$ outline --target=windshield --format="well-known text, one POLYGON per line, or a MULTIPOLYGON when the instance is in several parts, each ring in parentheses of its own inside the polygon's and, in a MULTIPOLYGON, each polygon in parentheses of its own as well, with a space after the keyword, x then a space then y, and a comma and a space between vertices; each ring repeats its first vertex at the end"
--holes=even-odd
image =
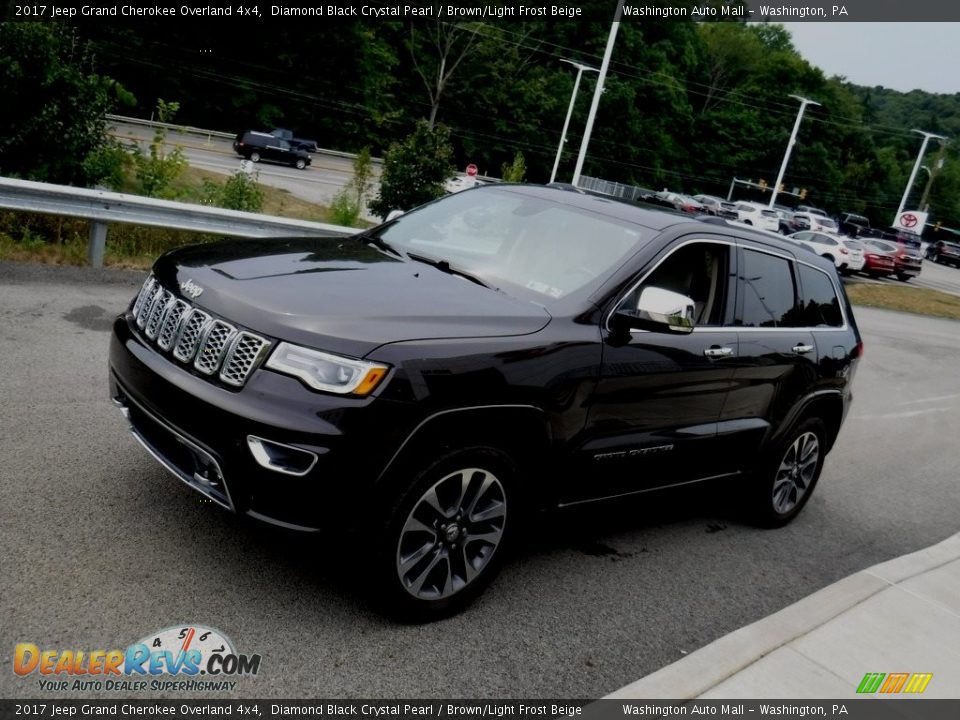
POLYGON ((581 288, 617 267, 645 241, 640 227, 559 202, 505 189, 484 188, 450 196, 405 215, 379 233, 379 238, 398 251, 432 261, 446 261, 451 269, 473 276, 494 287, 501 288, 505 284, 527 289, 542 297, 558 299, 581 288))

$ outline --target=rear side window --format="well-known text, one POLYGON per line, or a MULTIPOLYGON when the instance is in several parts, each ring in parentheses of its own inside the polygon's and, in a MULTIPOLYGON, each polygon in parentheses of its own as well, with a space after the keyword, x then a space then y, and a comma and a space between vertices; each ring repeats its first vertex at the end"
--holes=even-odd
POLYGON ((801 264, 799 267, 800 281, 803 293, 803 325, 813 327, 841 327, 843 323, 843 318, 838 297, 834 286, 827 274, 811 267, 801 264))
POLYGON ((745 327, 796 327, 802 325, 798 312, 796 287, 790 261, 781 257, 751 250, 745 248, 742 252, 742 263, 740 267, 738 297, 742 298, 738 324, 745 327))

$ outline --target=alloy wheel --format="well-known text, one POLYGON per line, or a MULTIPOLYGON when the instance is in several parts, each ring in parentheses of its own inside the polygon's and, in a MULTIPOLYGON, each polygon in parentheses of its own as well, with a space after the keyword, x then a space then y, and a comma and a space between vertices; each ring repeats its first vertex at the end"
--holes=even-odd
POLYGON ((786 451, 778 469, 773 485, 772 496, 774 510, 781 515, 788 513, 796 507, 806 494, 815 478, 820 457, 819 441, 816 434, 808 431, 798 436, 786 451))
POLYGON ((490 471, 478 468, 464 468, 448 474, 429 488, 415 503, 400 532, 396 555, 396 571, 403 587, 414 597, 424 600, 438 600, 452 596, 474 581, 489 563, 503 538, 507 510, 506 495, 499 479, 490 471))

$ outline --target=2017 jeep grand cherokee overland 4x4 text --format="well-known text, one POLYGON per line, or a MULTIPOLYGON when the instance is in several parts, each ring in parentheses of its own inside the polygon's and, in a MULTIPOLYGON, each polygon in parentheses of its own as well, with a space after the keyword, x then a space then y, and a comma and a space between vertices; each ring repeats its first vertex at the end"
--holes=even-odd
POLYGON ((230 241, 179 249, 160 258, 130 308, 115 321, 110 360, 111 393, 143 446, 181 480, 229 510, 292 528, 354 530, 366 549, 364 574, 378 579, 380 596, 396 611, 428 618, 460 608, 491 580, 511 540, 530 512, 711 478, 742 494, 760 521, 774 526, 792 520, 809 498, 850 403, 850 385, 862 346, 850 307, 832 264, 797 247, 720 221, 704 222, 590 196, 531 186, 486 186, 447 197, 351 238, 230 241))

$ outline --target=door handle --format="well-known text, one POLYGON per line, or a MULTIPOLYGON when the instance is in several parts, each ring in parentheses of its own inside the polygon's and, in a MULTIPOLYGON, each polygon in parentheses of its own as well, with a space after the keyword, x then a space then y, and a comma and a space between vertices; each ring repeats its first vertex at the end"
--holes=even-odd
POLYGON ((801 344, 803 343, 795 345, 792 349, 795 354, 805 354, 809 353, 813 350, 813 346, 808 344, 801 344))
POLYGON ((733 353, 733 349, 725 346, 712 346, 704 349, 704 355, 709 358, 719 358, 731 356, 733 353))

